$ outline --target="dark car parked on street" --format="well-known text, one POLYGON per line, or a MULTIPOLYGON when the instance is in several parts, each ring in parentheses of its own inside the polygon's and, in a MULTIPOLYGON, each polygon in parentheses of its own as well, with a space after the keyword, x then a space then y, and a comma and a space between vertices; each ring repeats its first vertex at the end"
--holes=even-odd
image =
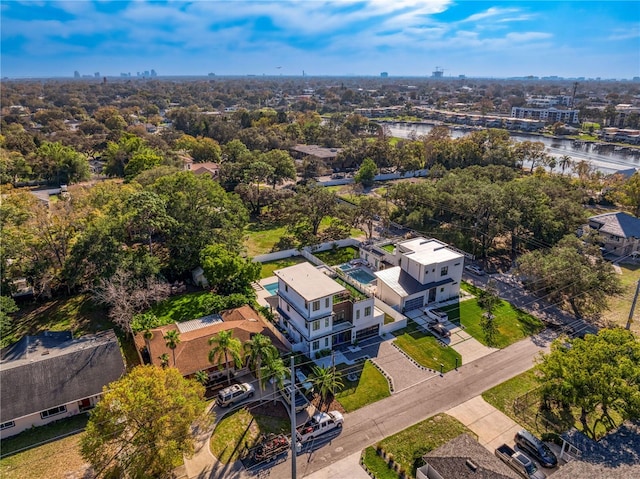
POLYGON ((514 442, 523 451, 538 461, 540 465, 546 468, 552 468, 557 466, 557 458, 548 446, 528 431, 526 430, 522 430, 515 434, 514 442))

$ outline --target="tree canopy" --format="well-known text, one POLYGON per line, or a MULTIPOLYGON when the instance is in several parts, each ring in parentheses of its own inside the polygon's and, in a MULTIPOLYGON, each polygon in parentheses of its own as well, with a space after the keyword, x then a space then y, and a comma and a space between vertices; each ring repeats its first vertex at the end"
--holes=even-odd
POLYGON ((601 330, 597 335, 587 334, 583 340, 579 338, 568 340, 561 338, 552 343, 550 353, 541 355, 536 366, 537 378, 541 385, 542 394, 545 401, 555 401, 561 405, 577 407, 580 411, 580 420, 585 433, 595 439, 595 428, 590 427, 587 420, 588 415, 600 410, 601 416, 600 421, 604 422, 607 431, 616 425, 610 414, 614 411, 624 419, 637 419, 640 415, 640 343, 632 332, 619 328, 601 330))
POLYGON ((81 454, 91 465, 96 476, 137 479, 169 477, 174 468, 182 463, 183 455, 194 453, 194 442, 191 427, 195 421, 205 420, 203 414, 205 410, 204 387, 196 381, 183 378, 179 371, 173 368, 162 368, 148 365, 134 368, 129 374, 105 387, 103 397, 92 412, 84 435, 81 440, 81 454))

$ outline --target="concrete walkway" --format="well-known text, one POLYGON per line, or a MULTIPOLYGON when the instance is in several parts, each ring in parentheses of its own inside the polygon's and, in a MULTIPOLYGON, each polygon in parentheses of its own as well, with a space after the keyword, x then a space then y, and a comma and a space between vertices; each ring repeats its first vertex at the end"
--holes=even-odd
POLYGON ((506 443, 513 447, 513 440, 516 432, 524 428, 513 420, 497 409, 488 403, 481 396, 477 396, 447 411, 446 413, 457 419, 472 431, 478 435, 478 442, 485 447, 492 453, 499 446, 506 443))
POLYGON ((392 344, 393 339, 380 343, 378 356, 374 360, 393 380, 394 393, 396 393, 420 383, 437 375, 434 371, 423 369, 417 366, 395 347, 392 344))

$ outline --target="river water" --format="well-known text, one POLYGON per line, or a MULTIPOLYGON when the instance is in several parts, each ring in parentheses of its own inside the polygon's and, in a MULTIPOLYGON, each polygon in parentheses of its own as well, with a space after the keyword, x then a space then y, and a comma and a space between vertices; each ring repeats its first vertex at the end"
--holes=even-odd
MULTIPOLYGON (((616 171, 631 168, 640 168, 640 149, 627 148, 617 149, 611 145, 604 145, 600 143, 578 142, 567 139, 557 139, 535 135, 530 135, 518 133, 509 133, 515 141, 539 141, 544 143, 548 154, 558 158, 564 155, 570 156, 574 162, 587 161, 596 169, 605 173, 612 173, 616 171)), ((383 123, 393 137, 409 138, 413 131, 417 136, 426 135, 435 125, 419 123, 390 123, 383 123)), ((458 138, 467 134, 472 130, 449 127, 452 138, 458 138)))

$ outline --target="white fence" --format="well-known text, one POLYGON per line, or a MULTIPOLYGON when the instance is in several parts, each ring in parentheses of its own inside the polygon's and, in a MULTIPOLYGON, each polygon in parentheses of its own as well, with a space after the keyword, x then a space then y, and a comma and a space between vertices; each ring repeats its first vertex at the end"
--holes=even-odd
POLYGON ((375 307, 379 309, 393 318, 395 322, 387 324, 383 324, 380 333, 390 333, 399 329, 406 327, 408 318, 403 314, 395 310, 391 307, 378 298, 375 298, 375 307))
POLYGON ((254 257, 253 260, 255 262, 261 262, 261 263, 278 260, 294 256, 299 256, 301 252, 296 249, 290 249, 288 250, 284 250, 265 254, 254 257))

